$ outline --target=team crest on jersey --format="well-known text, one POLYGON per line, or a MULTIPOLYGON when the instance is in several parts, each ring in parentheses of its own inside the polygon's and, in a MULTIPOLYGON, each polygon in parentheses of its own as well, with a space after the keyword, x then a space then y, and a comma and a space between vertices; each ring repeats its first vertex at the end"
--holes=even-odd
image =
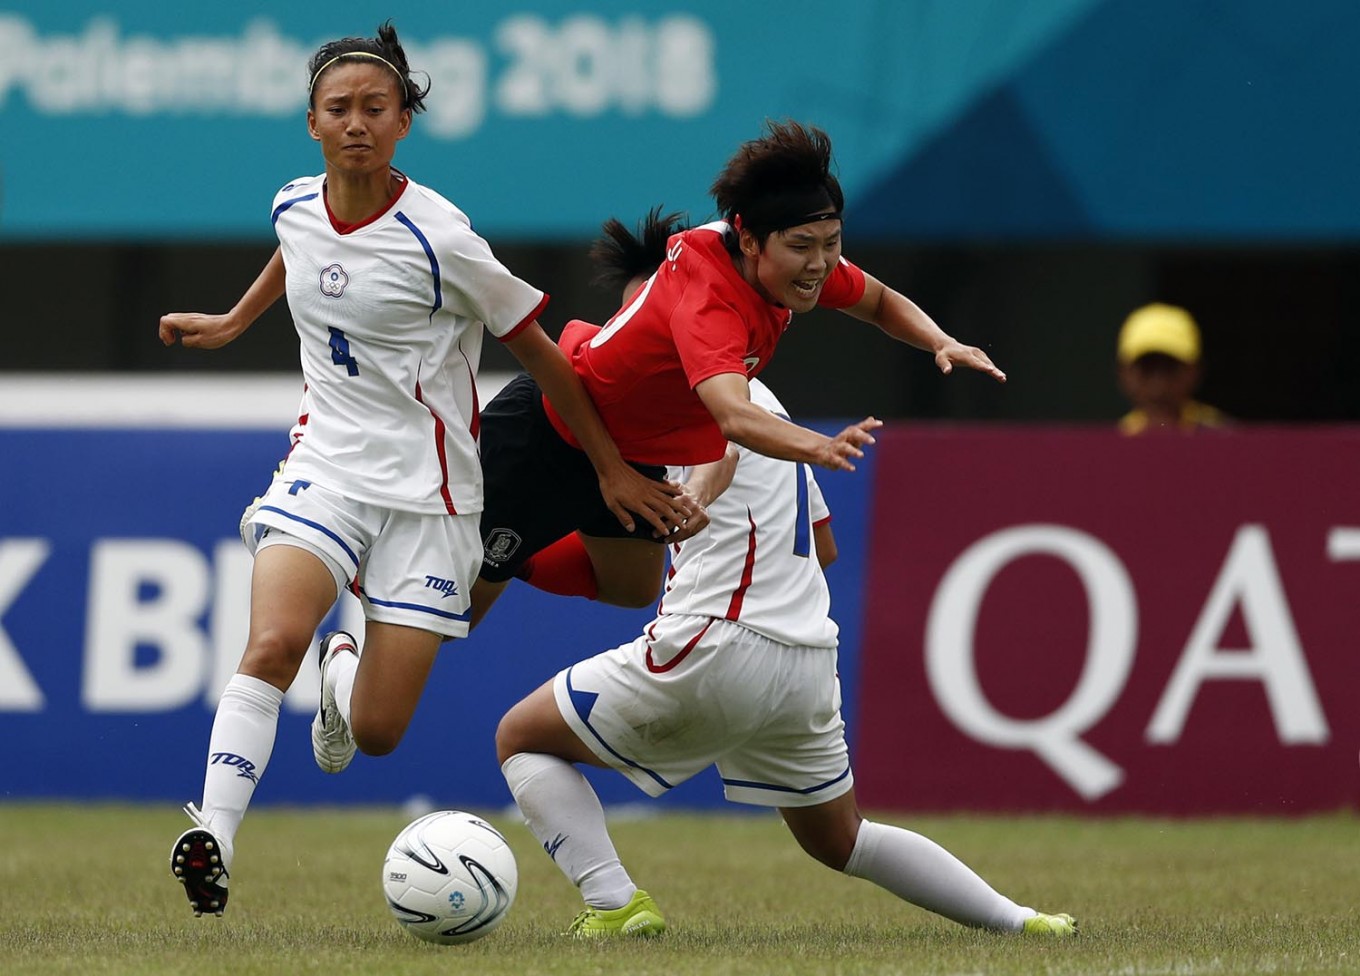
POLYGON ((320 274, 320 290, 323 295, 332 298, 337 298, 341 297, 348 283, 348 275, 340 264, 336 263, 323 268, 320 274))
POLYGON ((484 548, 484 560, 498 566, 511 557, 517 550, 521 544, 522 540, 514 531, 504 528, 497 528, 488 535, 484 548))

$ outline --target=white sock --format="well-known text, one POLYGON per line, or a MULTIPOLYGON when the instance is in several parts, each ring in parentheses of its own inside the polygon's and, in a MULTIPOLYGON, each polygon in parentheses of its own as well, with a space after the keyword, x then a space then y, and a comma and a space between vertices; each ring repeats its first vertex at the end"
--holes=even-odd
POLYGON ((990 887, 985 881, 948 851, 926 837, 904 829, 865 820, 861 823, 857 840, 843 873, 873 882, 909 902, 965 925, 1004 931, 1019 931, 1026 919, 1037 913, 1032 909, 1019 906, 990 887))
POLYGON ((284 692, 257 678, 236 673, 229 681, 220 698, 210 739, 201 812, 223 848, 224 862, 229 869, 234 846, 234 837, 272 753, 284 692))
POLYGON ((351 708, 352 696, 359 660, 356 655, 347 652, 334 655, 327 670, 327 676, 331 682, 335 698, 336 708, 346 726, 351 728, 351 708))
POLYGON ((603 808, 588 781, 574 765, 557 757, 535 753, 519 753, 503 763, 502 772, 530 830, 567 878, 579 888, 588 907, 608 910, 624 907, 637 890, 621 863, 607 831, 603 808))

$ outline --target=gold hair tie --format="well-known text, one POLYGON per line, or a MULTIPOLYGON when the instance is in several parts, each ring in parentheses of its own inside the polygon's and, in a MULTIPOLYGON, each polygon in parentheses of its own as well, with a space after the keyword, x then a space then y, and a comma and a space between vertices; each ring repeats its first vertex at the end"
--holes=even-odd
POLYGON ((409 91, 407 87, 405 78, 397 68, 384 58, 378 55, 361 51, 355 51, 341 54, 334 57, 323 64, 313 75, 308 90, 309 100, 316 82, 322 72, 341 59, 351 57, 362 57, 374 59, 389 67, 398 77, 402 85, 404 98, 409 98, 409 91))

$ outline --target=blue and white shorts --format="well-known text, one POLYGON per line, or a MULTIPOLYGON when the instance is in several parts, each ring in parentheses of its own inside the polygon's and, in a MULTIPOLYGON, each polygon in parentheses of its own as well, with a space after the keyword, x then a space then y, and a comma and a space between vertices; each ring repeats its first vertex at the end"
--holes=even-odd
POLYGON ((555 698, 564 720, 603 762, 623 773, 648 795, 658 796, 715 763, 729 801, 777 807, 813 806, 843 795, 854 786, 842 718, 835 648, 784 645, 730 621, 698 616, 660 616, 638 639, 562 670, 554 679, 555 698))
POLYGON ((329 567, 339 592, 358 580, 355 590, 362 603, 366 619, 416 628, 449 637, 467 636, 470 613, 470 590, 481 564, 482 549, 478 515, 418 514, 357 502, 312 483, 291 481, 283 474, 272 482, 242 534, 255 541, 255 552, 272 545, 289 545, 312 552, 329 567))

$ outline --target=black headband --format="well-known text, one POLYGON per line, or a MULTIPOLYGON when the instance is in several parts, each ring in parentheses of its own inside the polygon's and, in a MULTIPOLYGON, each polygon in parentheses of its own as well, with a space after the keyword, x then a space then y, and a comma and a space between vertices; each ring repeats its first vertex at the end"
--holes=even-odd
POLYGON ((766 234, 817 221, 842 219, 842 214, 825 185, 820 184, 776 193, 757 199, 743 209, 738 216, 741 225, 757 234, 766 234))

